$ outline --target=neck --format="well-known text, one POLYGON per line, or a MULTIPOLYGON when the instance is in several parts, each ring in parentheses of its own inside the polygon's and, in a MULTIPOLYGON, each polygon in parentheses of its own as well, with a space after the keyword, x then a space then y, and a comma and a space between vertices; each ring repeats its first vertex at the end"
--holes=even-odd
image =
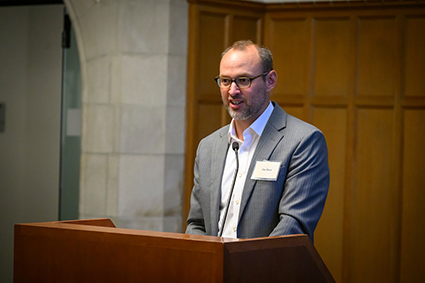
POLYGON ((244 140, 243 136, 243 132, 253 123, 246 121, 248 120, 234 120, 233 126, 234 124, 235 131, 237 138, 241 140, 242 141, 244 140))

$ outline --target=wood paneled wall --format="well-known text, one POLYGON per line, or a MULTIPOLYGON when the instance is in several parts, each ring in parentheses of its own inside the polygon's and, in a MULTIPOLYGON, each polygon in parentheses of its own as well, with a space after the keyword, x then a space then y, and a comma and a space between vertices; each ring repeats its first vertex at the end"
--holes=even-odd
POLYGON ((219 92, 212 78, 217 75, 221 52, 235 40, 248 38, 269 47, 274 55, 275 69, 279 75, 278 84, 272 93, 272 100, 276 101, 289 113, 315 125, 323 131, 328 143, 331 172, 331 185, 325 209, 315 234, 315 245, 337 282, 422 282, 425 278, 425 246, 423 242, 425 231, 425 6, 422 2, 408 3, 361 3, 292 5, 247 3, 220 1, 190 1, 190 6, 186 166, 185 187, 185 218, 189 208, 189 197, 193 182, 193 163, 198 142, 203 137, 229 122, 226 110, 222 107, 219 92))

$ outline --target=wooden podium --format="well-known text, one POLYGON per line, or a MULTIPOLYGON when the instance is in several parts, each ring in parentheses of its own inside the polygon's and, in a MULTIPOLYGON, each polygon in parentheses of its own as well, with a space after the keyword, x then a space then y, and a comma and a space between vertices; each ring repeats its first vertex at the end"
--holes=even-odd
POLYGON ((237 239, 124 229, 115 228, 111 220, 106 219, 85 220, 22 224, 15 225, 14 268, 14 282, 143 282, 288 282, 335 282, 307 235, 302 235, 249 239, 237 239))

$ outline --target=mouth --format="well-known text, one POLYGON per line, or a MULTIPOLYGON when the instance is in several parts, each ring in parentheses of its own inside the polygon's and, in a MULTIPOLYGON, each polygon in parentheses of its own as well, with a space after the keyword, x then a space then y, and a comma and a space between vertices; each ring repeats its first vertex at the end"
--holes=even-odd
POLYGON ((242 101, 237 101, 234 100, 230 101, 230 104, 234 105, 238 105, 242 103, 242 101))
POLYGON ((237 112, 241 111, 244 106, 242 105, 244 105, 244 101, 242 100, 230 100, 229 103, 229 109, 231 109, 233 111, 239 111, 237 112))
POLYGON ((232 110, 236 111, 242 108, 244 103, 244 101, 242 100, 237 100, 231 99, 233 100, 229 100, 229 106, 232 110))

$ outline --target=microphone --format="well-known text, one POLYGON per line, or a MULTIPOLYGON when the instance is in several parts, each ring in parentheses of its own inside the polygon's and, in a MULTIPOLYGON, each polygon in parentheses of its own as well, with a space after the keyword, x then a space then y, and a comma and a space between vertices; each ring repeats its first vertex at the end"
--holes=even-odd
POLYGON ((239 161, 238 157, 239 143, 235 142, 232 143, 232 148, 235 153, 236 157, 236 168, 233 179, 230 193, 227 201, 226 208, 223 221, 223 225, 222 225, 220 233, 218 236, 221 237, 223 233, 230 204, 230 203, 233 193, 236 179, 239 168, 239 161))

